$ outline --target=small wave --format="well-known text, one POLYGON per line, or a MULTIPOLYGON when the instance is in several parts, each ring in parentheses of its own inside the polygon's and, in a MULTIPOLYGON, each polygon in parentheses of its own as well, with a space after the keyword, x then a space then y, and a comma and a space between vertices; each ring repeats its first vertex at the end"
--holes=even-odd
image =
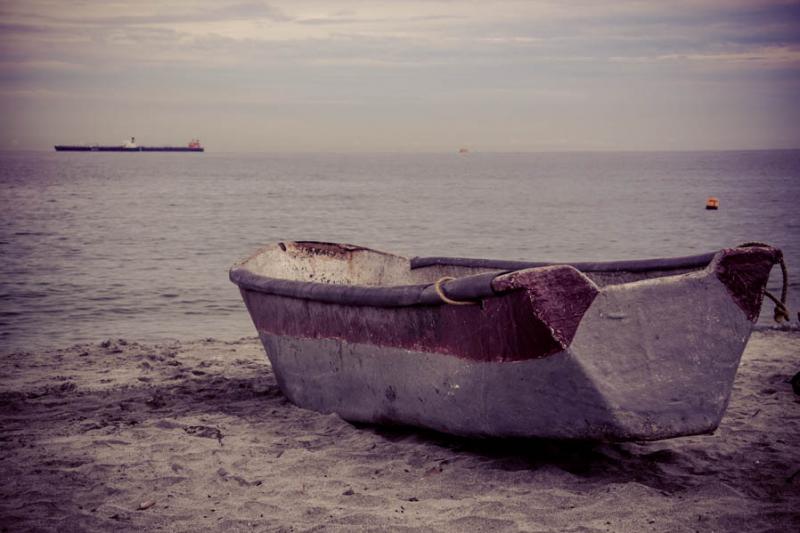
POLYGON ((52 235, 51 233, 43 232, 28 232, 24 231, 22 232, 16 232, 12 235, 17 236, 47 236, 52 235))
POLYGON ((108 309, 107 312, 117 315, 121 315, 130 316, 138 314, 142 311, 140 310, 123 307, 113 307, 115 308, 108 309))
POLYGON ((29 291, 26 292, 22 292, 15 295, 15 298, 26 299, 36 299, 45 298, 51 295, 47 292, 29 291))

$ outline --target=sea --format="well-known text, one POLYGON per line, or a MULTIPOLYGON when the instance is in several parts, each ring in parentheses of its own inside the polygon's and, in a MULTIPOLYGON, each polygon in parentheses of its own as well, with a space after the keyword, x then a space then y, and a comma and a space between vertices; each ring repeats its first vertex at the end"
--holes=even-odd
MULTIPOLYGON (((280 240, 309 240, 351 243, 409 256, 450 256, 562 262, 635 259, 698 254, 751 241, 767 242, 783 249, 789 269, 789 302, 794 321, 800 304, 800 150, 781 151, 535 153, 338 154, 107 153, 2 152, 0 160, 0 352, 32 350, 122 338, 142 343, 209 338, 231 340, 256 334, 236 287, 228 279, 228 267, 268 243, 280 240), (708 196, 721 200, 717 212, 704 209, 708 196)), ((772 325, 772 305, 766 300, 758 326, 772 325)), ((773 293, 780 293, 781 271, 775 267, 768 287, 773 293)))

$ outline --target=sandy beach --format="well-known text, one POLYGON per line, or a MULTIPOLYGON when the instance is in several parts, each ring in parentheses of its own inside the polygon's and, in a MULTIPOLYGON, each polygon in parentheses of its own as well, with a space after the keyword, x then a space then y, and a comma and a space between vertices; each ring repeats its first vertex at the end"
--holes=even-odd
POLYGON ((746 349, 726 416, 715 434, 649 443, 611 444, 463 439, 405 428, 356 427, 336 417, 296 408, 282 396, 260 345, 254 337, 228 343, 210 339, 148 346, 122 339, 39 352, 3 355, 0 370, 0 422, 2 429, 0 520, 2 531, 264 530, 268 531, 351 530, 452 531, 783 531, 800 529, 800 401, 788 380, 800 369, 800 332, 764 330, 755 332, 746 349))

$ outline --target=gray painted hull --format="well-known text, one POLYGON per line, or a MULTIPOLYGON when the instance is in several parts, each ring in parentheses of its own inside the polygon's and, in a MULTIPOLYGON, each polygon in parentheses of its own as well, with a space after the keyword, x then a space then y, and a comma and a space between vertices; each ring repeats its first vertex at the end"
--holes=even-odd
POLYGON ((411 425, 459 435, 610 440, 651 440, 711 432, 718 426, 727 407, 738 365, 763 301, 763 292, 772 266, 781 260, 781 250, 755 243, 702 256, 627 262, 548 265, 445 258, 405 258, 350 245, 298 242, 271 245, 231 269, 231 280, 237 283, 285 395, 298 406, 338 415, 349 421, 411 425))
POLYGON ((348 421, 407 424, 459 435, 620 440, 648 440, 711 432, 718 426, 728 402, 739 361, 753 325, 731 299, 724 285, 714 277, 701 273, 608 287, 601 292, 584 316, 569 349, 544 358, 509 362, 478 362, 447 355, 327 339, 307 339, 259 333, 283 392, 295 405, 319 411, 336 413, 348 421))

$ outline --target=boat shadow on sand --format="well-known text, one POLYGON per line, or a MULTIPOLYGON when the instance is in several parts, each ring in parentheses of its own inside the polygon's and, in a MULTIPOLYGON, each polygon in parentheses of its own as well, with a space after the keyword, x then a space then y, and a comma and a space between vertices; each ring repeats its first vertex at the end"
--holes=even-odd
MULTIPOLYGON (((13 354, 2 359, 7 376, 27 376, 24 382, 5 381, 0 388, 0 422, 5 465, 23 465, 45 457, 52 463, 46 470, 56 479, 74 475, 72 463, 112 452, 104 443, 122 440, 128 443, 117 460, 124 462, 129 455, 159 449, 151 443, 176 443, 206 451, 215 449, 234 458, 251 454, 254 444, 274 462, 286 454, 311 452, 320 465, 351 464, 383 471, 400 468, 400 474, 423 480, 436 476, 486 476, 505 482, 562 485, 570 479, 595 488, 635 482, 668 495, 679 495, 710 484, 768 503, 794 497, 800 477, 792 440, 797 425, 786 422, 787 409, 792 409, 796 400, 780 359, 754 358, 742 367, 728 412, 716 434, 650 442, 615 443, 521 439, 484 439, 464 438, 409 427, 351 424, 339 418, 296 407, 285 398, 255 338, 226 343, 210 339, 189 345, 149 346, 117 341, 39 354, 13 354), (59 444, 48 444, 56 434, 59 444)), ((243 478, 261 475, 253 470, 239 473, 243 478)))

